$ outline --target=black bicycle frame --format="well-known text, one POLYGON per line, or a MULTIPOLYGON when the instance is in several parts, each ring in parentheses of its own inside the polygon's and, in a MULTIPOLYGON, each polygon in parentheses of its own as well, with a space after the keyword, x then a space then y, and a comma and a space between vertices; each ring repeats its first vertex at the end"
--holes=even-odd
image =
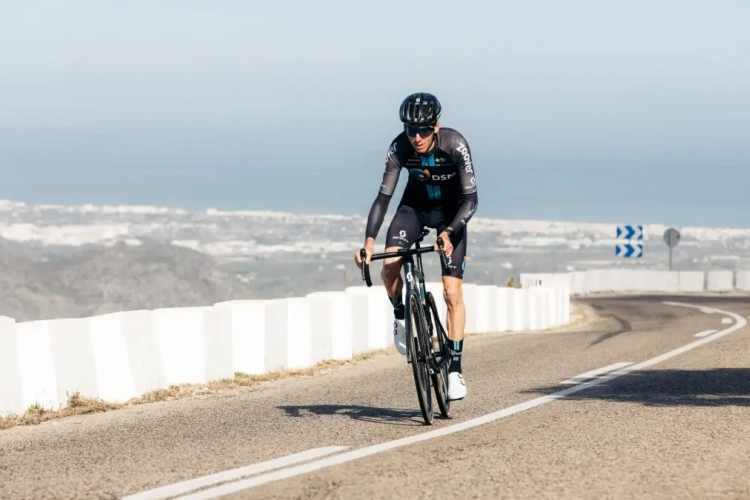
MULTIPOLYGON (((414 249, 400 249, 395 251, 376 254, 371 255, 371 261, 384 259, 392 257, 403 257, 402 267, 406 283, 406 295, 408 299, 412 289, 418 288, 421 305, 425 310, 425 317, 429 323, 428 327, 434 327, 431 320, 431 315, 427 312, 434 312, 437 318, 437 311, 428 311, 428 306, 426 300, 426 290, 422 259, 422 254, 436 251, 433 247, 419 247, 425 233, 416 241, 414 249), (416 265, 413 257, 416 256, 416 265)), ((439 371, 449 360, 450 356, 444 355, 439 362, 435 362, 434 353, 426 360, 431 371, 439 371)), ((362 277, 368 287, 372 286, 369 267, 365 262, 366 252, 362 248, 359 253, 363 263, 362 268, 362 277)), ((437 242, 439 248, 438 252, 441 260, 441 266, 444 271, 448 270, 447 258, 444 251, 442 238, 438 238, 437 242)), ((409 307, 407 299, 406 307, 409 307)))

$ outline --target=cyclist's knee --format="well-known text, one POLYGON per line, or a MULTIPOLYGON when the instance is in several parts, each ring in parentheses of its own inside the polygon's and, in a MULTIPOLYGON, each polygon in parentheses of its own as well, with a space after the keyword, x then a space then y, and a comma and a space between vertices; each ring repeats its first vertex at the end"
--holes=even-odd
MULTIPOLYGON (((381 277, 384 282, 394 282, 399 276, 402 263, 402 257, 391 257, 384 260, 381 272, 381 277)), ((390 247, 385 249, 386 252, 390 252, 398 250, 398 247, 390 247)))
POLYGON ((444 280, 444 297, 446 304, 451 311, 461 306, 463 302, 462 283, 460 279, 452 279, 448 278, 444 280))

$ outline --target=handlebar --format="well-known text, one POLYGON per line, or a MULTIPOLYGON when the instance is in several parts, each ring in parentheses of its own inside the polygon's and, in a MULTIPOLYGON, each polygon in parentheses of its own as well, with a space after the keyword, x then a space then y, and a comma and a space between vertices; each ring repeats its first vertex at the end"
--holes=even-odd
MULTIPOLYGON (((400 249, 396 251, 378 253, 371 256, 371 261, 384 259, 394 257, 422 254, 434 252, 434 246, 408 249, 400 249)), ((366 262, 366 251, 363 247, 360 251, 360 257, 362 261, 362 278, 368 287, 372 287, 372 283, 369 270, 369 266, 366 262)), ((437 241, 442 268, 444 272, 448 272, 448 267, 447 258, 444 251, 444 244, 442 238, 438 237, 437 241)))

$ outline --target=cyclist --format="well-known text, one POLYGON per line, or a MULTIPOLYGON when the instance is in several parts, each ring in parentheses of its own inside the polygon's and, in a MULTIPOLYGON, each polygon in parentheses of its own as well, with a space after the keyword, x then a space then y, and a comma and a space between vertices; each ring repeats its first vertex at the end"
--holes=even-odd
MULTIPOLYGON (((386 252, 409 247, 419 238, 422 227, 435 228, 443 241, 450 271, 442 276, 443 294, 447 307, 447 327, 452 350, 448 381, 448 399, 453 400, 463 399, 468 394, 461 367, 465 322, 465 311, 462 288, 467 242, 467 224, 477 209, 478 198, 471 152, 466 140, 457 130, 440 127, 441 104, 433 94, 415 93, 405 98, 400 107, 400 118, 405 128, 391 143, 385 159, 385 170, 379 192, 369 212, 365 238, 366 261, 369 265, 376 238, 403 168, 408 170, 408 181, 396 212, 387 231, 386 252)), ((401 355, 406 355, 405 314, 402 294, 401 257, 385 259, 381 275, 388 296, 394 308, 394 342, 397 350, 401 355)), ((356 251, 355 260, 360 270, 362 265, 360 254, 356 251)), ((434 248, 438 250, 436 237, 434 248)))

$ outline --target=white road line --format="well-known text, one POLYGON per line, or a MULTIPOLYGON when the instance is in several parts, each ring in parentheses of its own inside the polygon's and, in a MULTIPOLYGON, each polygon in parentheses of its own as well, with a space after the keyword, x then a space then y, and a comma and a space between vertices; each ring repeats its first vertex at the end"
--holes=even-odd
POLYGON ((734 317, 739 316, 734 313, 729 313, 725 311, 707 306, 698 305, 685 303, 681 302, 663 301, 662 303, 665 305, 691 308, 696 309, 706 314, 726 314, 734 317))
POLYGON ((174 497, 203 487, 216 485, 220 483, 237 479, 254 474, 271 471, 275 469, 338 452, 350 448, 345 446, 333 446, 312 449, 295 454, 248 466, 238 468, 154 489, 123 497, 121 500, 161 500, 174 497))
POLYGON ((736 320, 735 324, 711 336, 703 338, 643 362, 629 366, 584 383, 504 409, 457 424, 411 436, 354 450, 293 467, 264 474, 248 479, 208 489, 180 498, 180 500, 209 500, 271 482, 289 478, 412 444, 452 434, 504 418, 558 399, 617 378, 637 370, 643 369, 719 339, 747 325, 747 320, 738 314, 696 305, 673 302, 664 302, 665 305, 671 305, 701 309, 710 314, 718 312, 730 316, 736 320))
POLYGON ((616 363, 581 374, 574 377, 561 382, 562 385, 575 385, 581 383, 598 376, 615 370, 633 364, 632 362, 619 362, 621 363, 616 363))
POLYGON ((731 318, 725 317, 723 317, 721 323, 724 324, 731 324, 732 322, 731 318))
POLYGON ((712 334, 717 332, 717 330, 713 329, 712 330, 708 330, 698 333, 697 333, 693 336, 698 337, 704 337, 712 334))

